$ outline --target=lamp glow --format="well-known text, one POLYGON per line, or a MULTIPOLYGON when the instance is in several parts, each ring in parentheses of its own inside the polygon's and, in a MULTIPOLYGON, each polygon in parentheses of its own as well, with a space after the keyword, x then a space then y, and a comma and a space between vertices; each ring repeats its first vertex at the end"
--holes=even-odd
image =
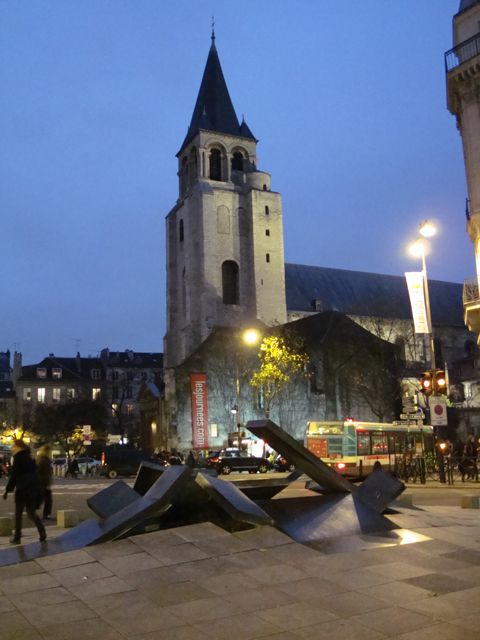
POLYGON ((428 238, 433 237, 436 233, 436 228, 434 224, 430 221, 428 220, 424 220, 426 221, 422 222, 419 228, 419 232, 423 237, 428 238))
POLYGON ((252 328, 245 331, 242 335, 243 342, 248 345, 254 345, 258 343, 260 339, 260 334, 257 330, 252 328))
POLYGON ((413 257, 420 258, 424 255, 425 251, 425 247, 423 242, 422 240, 418 240, 409 245, 408 250, 409 252, 413 257))

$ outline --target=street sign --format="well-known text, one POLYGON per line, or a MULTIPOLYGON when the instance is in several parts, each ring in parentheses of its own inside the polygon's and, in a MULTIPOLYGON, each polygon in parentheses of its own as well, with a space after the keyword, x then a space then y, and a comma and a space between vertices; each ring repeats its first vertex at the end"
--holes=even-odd
POLYGON ((448 424, 446 402, 445 397, 441 396, 431 396, 429 401, 430 411, 430 421, 432 426, 445 426, 448 424))
POLYGON ((91 425, 83 425, 83 432, 84 436, 92 434, 91 433, 91 425))

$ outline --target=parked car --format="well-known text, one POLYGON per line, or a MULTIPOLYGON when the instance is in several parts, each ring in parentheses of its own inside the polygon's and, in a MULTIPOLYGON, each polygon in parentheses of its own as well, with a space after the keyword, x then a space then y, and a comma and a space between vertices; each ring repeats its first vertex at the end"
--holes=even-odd
POLYGON ((215 468, 220 473, 227 475, 233 471, 237 472, 246 471, 250 473, 257 473, 255 472, 265 473, 271 468, 271 464, 266 458, 262 457, 253 456, 244 451, 240 451, 237 449, 224 449, 210 456, 207 460, 207 466, 215 468))
POLYGON ((282 472, 286 471, 293 472, 295 469, 295 465, 289 462, 286 458, 279 454, 276 457, 273 464, 275 470, 282 472))
POLYGON ((139 466, 143 460, 149 460, 150 456, 142 450, 122 445, 112 445, 104 448, 101 454, 101 465, 99 468, 99 473, 113 479, 120 475, 127 476, 136 475, 139 466))

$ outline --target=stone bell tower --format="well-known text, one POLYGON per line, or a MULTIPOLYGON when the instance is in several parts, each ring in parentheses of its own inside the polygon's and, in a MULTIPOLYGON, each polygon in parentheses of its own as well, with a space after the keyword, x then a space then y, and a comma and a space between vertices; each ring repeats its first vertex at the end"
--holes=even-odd
POLYGON ((199 346, 216 326, 240 327, 258 320, 270 326, 286 322, 283 232, 281 195, 270 189, 270 174, 256 169, 256 139, 244 120, 239 123, 226 85, 212 32, 212 41, 189 129, 178 153, 179 199, 166 218, 167 260, 167 331, 165 339, 165 366, 176 367, 199 346))
POLYGON ((453 17, 453 49, 445 53, 445 59, 447 78, 447 93, 448 109, 456 118, 458 128, 462 138, 468 192, 467 209, 467 230, 474 245, 477 274, 475 280, 465 283, 464 292, 464 316, 467 327, 473 332, 480 333, 480 302, 479 289, 480 267, 480 0, 461 0, 458 13, 453 17))

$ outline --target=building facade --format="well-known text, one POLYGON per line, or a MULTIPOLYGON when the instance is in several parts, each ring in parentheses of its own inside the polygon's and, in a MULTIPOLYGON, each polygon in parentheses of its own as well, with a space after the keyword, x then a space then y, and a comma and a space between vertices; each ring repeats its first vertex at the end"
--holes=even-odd
POLYGON ((477 275, 464 283, 464 310, 465 322, 470 330, 480 336, 480 300, 479 289, 480 267, 480 93, 480 0, 461 0, 458 13, 453 17, 453 48, 445 54, 447 81, 447 103, 449 111, 454 115, 462 140, 468 195, 466 211, 467 219, 467 230, 474 246, 477 275))

